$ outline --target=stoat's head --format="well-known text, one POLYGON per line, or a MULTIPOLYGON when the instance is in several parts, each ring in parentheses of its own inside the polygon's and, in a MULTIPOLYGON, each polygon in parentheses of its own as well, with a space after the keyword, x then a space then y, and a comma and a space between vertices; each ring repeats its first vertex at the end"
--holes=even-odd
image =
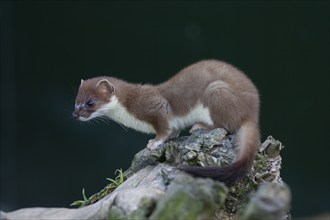
POLYGON ((99 78, 95 78, 87 80, 82 80, 79 88, 78 94, 75 101, 75 107, 73 113, 73 118, 83 121, 87 121, 96 117, 104 115, 102 111, 105 106, 110 104, 112 99, 110 98, 114 97, 115 89, 114 85, 106 78, 97 77, 99 78))

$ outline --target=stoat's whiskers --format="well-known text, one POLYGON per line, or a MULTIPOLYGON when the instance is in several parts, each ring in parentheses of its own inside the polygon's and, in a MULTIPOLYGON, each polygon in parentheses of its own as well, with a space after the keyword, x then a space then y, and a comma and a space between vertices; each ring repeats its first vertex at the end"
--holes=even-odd
POLYGON ((117 123, 127 132, 127 128, 122 124, 121 123, 110 118, 106 116, 102 116, 95 118, 98 119, 98 120, 106 123, 107 124, 112 124, 108 121, 113 121, 117 123))

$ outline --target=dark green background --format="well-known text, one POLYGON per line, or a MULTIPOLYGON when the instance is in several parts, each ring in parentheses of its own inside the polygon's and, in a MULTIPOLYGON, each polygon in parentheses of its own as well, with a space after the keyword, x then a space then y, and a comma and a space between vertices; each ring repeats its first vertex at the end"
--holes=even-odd
POLYGON ((72 201, 81 199, 81 189, 85 187, 87 196, 98 191, 107 184, 106 177, 113 178, 116 168, 127 169, 134 154, 144 147, 150 137, 130 130, 126 132, 117 124, 81 123, 71 118, 75 95, 81 79, 102 75, 111 75, 134 82, 157 83, 164 81, 184 67, 202 59, 216 58, 229 62, 246 72, 259 88, 261 95, 261 119, 262 141, 270 134, 282 141, 285 147, 282 153, 282 174, 284 181, 290 185, 293 195, 293 213, 295 217, 312 215, 329 212, 329 11, 329 1, 280 2, 221 2, 159 2, 75 1, 71 2, 55 1, 1 1, 1 204, 0 209, 5 211, 34 206, 68 206, 72 201))

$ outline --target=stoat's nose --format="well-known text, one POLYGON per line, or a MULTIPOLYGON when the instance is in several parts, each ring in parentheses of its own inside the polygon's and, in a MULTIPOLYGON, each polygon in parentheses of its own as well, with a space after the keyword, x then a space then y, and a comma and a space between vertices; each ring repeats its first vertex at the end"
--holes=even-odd
POLYGON ((77 111, 74 111, 72 115, 72 116, 74 119, 78 119, 80 115, 79 114, 77 111))

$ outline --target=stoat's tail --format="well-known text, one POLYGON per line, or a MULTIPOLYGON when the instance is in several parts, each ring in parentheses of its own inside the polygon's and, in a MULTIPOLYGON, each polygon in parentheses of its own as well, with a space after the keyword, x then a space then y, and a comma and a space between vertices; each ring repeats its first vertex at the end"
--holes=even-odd
POLYGON ((221 167, 202 167, 185 165, 181 165, 177 168, 198 177, 208 177, 218 181, 224 182, 227 186, 231 185, 240 180, 244 177, 251 167, 257 151, 259 144, 259 129, 257 124, 252 122, 245 122, 241 127, 238 132, 238 143, 240 148, 240 152, 237 159, 231 164, 227 166, 221 167))

